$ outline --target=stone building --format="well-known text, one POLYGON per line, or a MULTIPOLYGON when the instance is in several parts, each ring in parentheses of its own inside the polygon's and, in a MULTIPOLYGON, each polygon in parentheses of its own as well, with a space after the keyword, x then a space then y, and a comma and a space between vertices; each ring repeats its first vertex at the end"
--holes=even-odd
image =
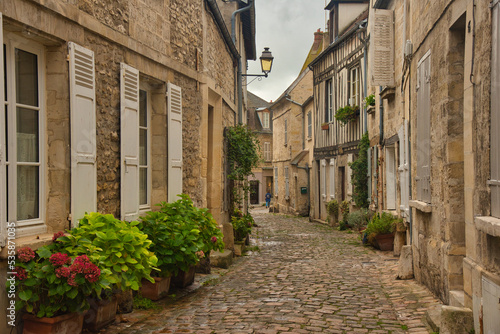
MULTIPOLYGON (((244 72, 246 61, 255 59, 254 4, 241 1, 229 3, 214 0, 126 1, 54 1, 2 0, 0 4, 0 39, 2 43, 0 78, 2 82, 0 96, 6 106, 0 118, 0 204, 1 288, 5 289, 7 222, 16 222, 16 247, 30 246, 35 249, 51 240, 52 233, 74 227, 85 212, 96 211, 112 214, 126 220, 135 219, 161 201, 173 201, 178 193, 188 193, 197 206, 208 207, 221 225, 230 221, 224 203, 225 188, 222 149, 224 127, 234 125, 238 117, 239 94, 246 101, 246 93, 238 94, 238 62, 244 72), (235 33, 232 38, 222 12, 232 12, 249 7, 234 17, 235 33)), ((6 295, 1 293, 0 307, 6 309, 6 295)), ((7 332, 5 319, 0 319, 0 332, 7 332)))
POLYGON ((260 144, 260 148, 263 160, 258 167, 253 170, 254 176, 250 178, 250 205, 259 205, 265 203, 265 194, 269 191, 272 195, 273 183, 273 168, 272 164, 273 140, 273 134, 272 111, 268 109, 271 104, 252 93, 248 92, 248 100, 247 123, 250 128, 256 132, 260 144))
POLYGON ((371 152, 372 210, 389 211, 404 218, 408 227, 406 242, 411 246, 415 278, 427 287, 447 305, 460 307, 464 314, 472 309, 473 328, 464 328, 466 333, 473 329, 478 333, 495 333, 500 327, 498 304, 500 297, 500 243, 499 164, 499 112, 495 97, 498 92, 500 49, 498 43, 500 28, 499 1, 452 0, 432 1, 408 0, 404 1, 372 0, 369 13, 370 49, 369 65, 372 87, 369 91, 376 94, 376 108, 367 118, 372 148, 371 152), (381 44, 379 39, 390 36, 381 44))
POLYGON ((296 79, 274 103, 269 108, 273 114, 273 125, 274 129, 273 144, 274 187, 273 200, 273 207, 282 212, 304 215, 308 215, 312 204, 310 196, 311 192, 311 178, 310 171, 312 159, 313 131, 313 95, 312 72, 308 66, 323 50, 324 33, 319 30, 314 33, 314 42, 305 61, 300 74, 296 79))
POLYGON ((329 25, 330 43, 318 57, 309 65, 314 73, 315 134, 314 147, 313 182, 316 186, 314 201, 316 205, 312 214, 313 218, 325 220, 327 216, 326 204, 334 199, 340 202, 345 200, 350 201, 352 196, 351 170, 349 163, 354 161, 357 155, 359 142, 366 129, 366 114, 363 101, 366 94, 366 45, 364 41, 366 34, 366 22, 368 15, 368 1, 331 0, 325 9, 329 11, 329 25), (336 111, 347 106, 355 110, 354 118, 344 123, 335 118, 336 111))

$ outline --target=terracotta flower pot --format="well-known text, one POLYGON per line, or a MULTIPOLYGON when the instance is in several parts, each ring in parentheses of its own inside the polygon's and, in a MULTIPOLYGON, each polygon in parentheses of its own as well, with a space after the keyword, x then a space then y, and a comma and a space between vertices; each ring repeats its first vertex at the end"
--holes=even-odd
POLYGON ((394 244, 394 235, 393 233, 390 233, 386 234, 379 234, 375 236, 375 240, 377 245, 380 250, 384 251, 388 251, 393 250, 394 244))
POLYGON ((84 315, 76 312, 75 313, 65 314, 59 316, 48 318, 39 318, 31 314, 24 314, 23 319, 24 325, 23 334, 80 334, 82 330, 84 315))
POLYGON ((101 329, 114 322, 116 317, 117 311, 117 300, 116 296, 113 296, 109 299, 104 299, 100 300, 92 299, 90 301, 90 308, 85 315, 84 320, 84 327, 92 331, 98 331, 101 329))
POLYGON ((142 280, 141 293, 143 297, 156 301, 167 296, 170 286, 171 280, 171 276, 166 277, 153 277, 156 283, 152 283, 145 279, 142 280))
POLYGON ((195 266, 193 266, 188 270, 190 271, 185 272, 180 270, 178 274, 177 275, 172 277, 171 282, 172 285, 178 288, 184 288, 190 285, 194 282, 195 272, 195 266))

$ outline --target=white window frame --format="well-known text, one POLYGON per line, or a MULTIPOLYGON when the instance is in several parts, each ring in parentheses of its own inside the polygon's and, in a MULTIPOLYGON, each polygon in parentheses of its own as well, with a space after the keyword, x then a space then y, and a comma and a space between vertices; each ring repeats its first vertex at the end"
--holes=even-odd
MULTIPOLYGON (((45 162, 45 140, 46 136, 45 127, 46 121, 45 112, 45 66, 44 47, 40 44, 25 39, 15 34, 9 33, 3 34, 6 51, 7 72, 6 74, 7 82, 3 83, 7 86, 7 101, 4 102, 4 106, 7 106, 7 121, 6 128, 11 129, 8 133, 6 146, 9 154, 9 161, 5 163, 8 176, 6 187, 9 191, 6 196, 6 205, 8 209, 8 217, 6 217, 8 222, 16 222, 16 237, 45 233, 47 230, 45 223, 46 199, 45 194, 45 177, 46 173, 45 162), (17 166, 22 164, 17 163, 17 148, 16 113, 15 109, 17 108, 15 85, 15 48, 37 55, 38 83, 38 107, 19 105, 25 108, 38 111, 38 149, 39 161, 36 163, 28 163, 23 165, 37 166, 39 174, 38 205, 39 214, 37 218, 18 221, 17 214, 17 166)), ((1 51, 3 54, 3 45, 1 51)), ((2 130, 2 136, 5 136, 2 130)))
POLYGON ((395 146, 390 146, 385 148, 386 157, 385 162, 385 170, 386 184, 385 188, 386 192, 386 206, 385 204, 387 210, 396 210, 397 192, 397 188, 396 175, 397 171, 396 162, 396 153, 395 146))
POLYGON ((350 84, 350 92, 349 105, 354 106, 358 106, 358 108, 361 104, 361 90, 360 92, 361 87, 360 82, 361 82, 360 73, 361 73, 359 64, 349 70, 350 84))
POLYGON ((263 112, 262 115, 262 120, 263 118, 262 125, 264 129, 269 129, 270 127, 270 116, 269 112, 263 112))
POLYGON ((330 165, 329 186, 329 190, 330 198, 331 200, 335 198, 335 158, 331 158, 330 161, 330 165))
POLYGON ((264 159, 266 162, 271 161, 271 146, 270 142, 264 142, 264 159))
POLYGON ((327 186, 326 181, 326 160, 324 159, 323 158, 320 162, 321 166, 320 175, 321 196, 324 202, 325 200, 326 202, 326 190, 327 186))
POLYGON ((334 117, 333 104, 333 79, 331 78, 327 80, 326 79, 325 86, 326 84, 325 91, 325 121, 328 123, 333 122, 334 117))
MULTIPOLYGON (((140 125, 141 115, 139 109, 139 134, 141 130, 146 130, 147 135, 146 154, 146 165, 142 165, 139 158, 139 191, 141 186, 141 181, 140 174, 141 169, 146 169, 147 177, 147 199, 146 204, 141 204, 141 199, 139 195, 139 208, 140 212, 144 212, 151 209, 152 178, 152 168, 151 161, 152 157, 151 152, 152 135, 151 126, 151 114, 152 106, 151 89, 141 82, 141 78, 140 81, 139 96, 141 96, 141 91, 146 92, 147 104, 146 117, 147 123, 145 127, 140 125)), ((139 108, 142 106, 139 102, 139 108)), ((140 148, 140 142, 139 144, 139 150, 140 148)))
POLYGON ((307 114, 307 138, 310 139, 312 138, 312 113, 310 110, 307 114))

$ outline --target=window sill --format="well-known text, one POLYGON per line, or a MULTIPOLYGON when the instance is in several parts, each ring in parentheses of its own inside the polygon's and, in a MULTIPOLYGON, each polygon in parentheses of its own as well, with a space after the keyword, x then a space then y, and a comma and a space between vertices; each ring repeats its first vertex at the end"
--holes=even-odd
MULTIPOLYGON (((14 240, 16 248, 17 249, 25 247, 31 247, 34 251, 43 246, 48 245, 52 242, 53 233, 46 233, 42 234, 23 237, 18 238, 14 240)), ((8 256, 8 247, 3 247, 0 252, 0 260, 6 260, 8 256)))
POLYGON ((495 217, 487 216, 479 216, 474 218, 474 222, 477 229, 489 235, 497 237, 500 237, 500 219, 495 217))
POLYGON ((310 141, 312 140, 312 137, 307 137, 307 140, 310 141))
POLYGON ((432 211, 432 206, 431 204, 420 201, 414 200, 410 200, 409 202, 409 206, 418 210, 425 213, 431 213, 432 211))

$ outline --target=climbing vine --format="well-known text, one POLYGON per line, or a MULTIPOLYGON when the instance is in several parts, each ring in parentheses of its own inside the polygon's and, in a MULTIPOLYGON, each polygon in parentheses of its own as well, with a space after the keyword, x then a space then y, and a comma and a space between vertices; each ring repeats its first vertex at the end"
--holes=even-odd
POLYGON ((245 125, 240 124, 235 126, 227 128, 226 137, 227 135, 227 160, 229 164, 228 178, 233 181, 232 201, 233 206, 233 210, 241 206, 244 199, 247 200, 249 188, 247 178, 253 174, 252 169, 258 167, 261 160, 260 144, 255 132, 245 125), (239 189, 243 190, 241 193, 239 189))
POLYGON ((351 178, 353 186, 353 195, 352 197, 354 201, 359 208, 368 208, 369 204, 368 197, 368 179, 367 175, 368 171, 368 150, 370 146, 370 143, 367 131, 362 137, 358 146, 359 151, 358 158, 354 162, 350 163, 352 174, 351 178))

